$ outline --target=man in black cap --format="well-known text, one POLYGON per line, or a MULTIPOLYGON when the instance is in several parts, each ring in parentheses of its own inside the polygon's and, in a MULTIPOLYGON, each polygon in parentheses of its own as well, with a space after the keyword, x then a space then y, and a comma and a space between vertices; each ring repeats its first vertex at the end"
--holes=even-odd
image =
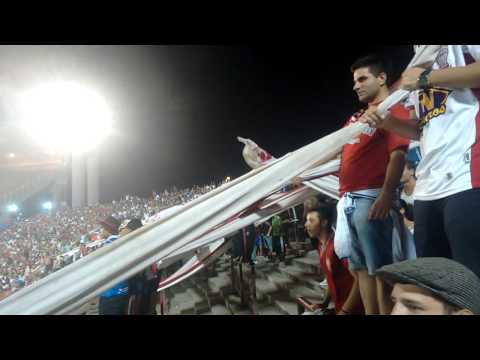
POLYGON ((384 281, 393 287, 392 298, 394 305, 391 315, 480 315, 480 280, 473 272, 462 265, 452 260, 444 258, 421 258, 402 262, 385 266, 377 271, 377 275, 384 281))

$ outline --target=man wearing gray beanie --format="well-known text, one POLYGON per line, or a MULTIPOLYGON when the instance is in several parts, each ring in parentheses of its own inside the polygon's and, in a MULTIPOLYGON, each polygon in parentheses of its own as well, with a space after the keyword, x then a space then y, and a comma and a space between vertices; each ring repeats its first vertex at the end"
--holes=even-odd
POLYGON ((480 279, 470 270, 464 266, 452 260, 444 258, 421 258, 384 266, 377 271, 377 275, 385 282, 393 287, 392 298, 394 305, 391 315, 480 315, 480 279))

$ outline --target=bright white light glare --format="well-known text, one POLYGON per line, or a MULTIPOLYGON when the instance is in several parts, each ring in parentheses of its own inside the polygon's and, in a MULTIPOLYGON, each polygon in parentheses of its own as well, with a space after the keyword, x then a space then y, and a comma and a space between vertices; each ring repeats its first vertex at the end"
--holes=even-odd
POLYGON ((15 154, 13 153, 11 153, 7 156, 10 158, 14 158, 15 156, 15 154))
POLYGON ((50 210, 54 207, 53 206, 52 202, 48 201, 48 202, 43 203, 42 207, 46 210, 50 210))
POLYGON ((85 152, 99 144, 110 132, 112 128, 112 114, 103 98, 93 91, 75 83, 67 82, 55 82, 38 86, 22 94, 19 98, 19 106, 21 122, 28 134, 37 142, 52 151, 73 152, 85 152))
POLYGON ((12 213, 16 213, 18 210, 18 206, 15 204, 11 204, 7 206, 7 210, 12 213))

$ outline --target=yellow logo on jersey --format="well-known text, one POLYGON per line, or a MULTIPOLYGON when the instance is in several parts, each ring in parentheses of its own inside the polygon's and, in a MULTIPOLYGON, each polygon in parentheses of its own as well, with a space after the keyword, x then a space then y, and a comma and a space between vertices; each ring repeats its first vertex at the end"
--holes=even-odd
POLYGON ((448 97, 452 91, 447 89, 431 88, 433 89, 422 90, 419 95, 419 102, 420 124, 420 128, 422 128, 429 122, 434 118, 438 117, 446 112, 446 104, 448 97))

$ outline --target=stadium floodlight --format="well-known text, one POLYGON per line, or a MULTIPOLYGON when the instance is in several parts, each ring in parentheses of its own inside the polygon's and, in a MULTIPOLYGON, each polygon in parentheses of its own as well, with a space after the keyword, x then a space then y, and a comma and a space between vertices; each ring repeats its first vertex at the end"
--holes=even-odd
POLYGON ((78 84, 70 82, 56 82, 40 85, 20 94, 18 101, 20 119, 25 131, 39 144, 52 151, 56 151, 72 153, 80 153, 90 150, 100 143, 112 131, 112 114, 104 99, 94 91, 78 84))
POLYGON ((11 204, 7 206, 7 208, 8 212, 12 213, 16 213, 18 210, 19 209, 17 205, 15 204, 11 204))
POLYGON ((48 201, 44 203, 43 202, 42 207, 46 210, 50 210, 54 207, 53 206, 52 202, 48 201))

